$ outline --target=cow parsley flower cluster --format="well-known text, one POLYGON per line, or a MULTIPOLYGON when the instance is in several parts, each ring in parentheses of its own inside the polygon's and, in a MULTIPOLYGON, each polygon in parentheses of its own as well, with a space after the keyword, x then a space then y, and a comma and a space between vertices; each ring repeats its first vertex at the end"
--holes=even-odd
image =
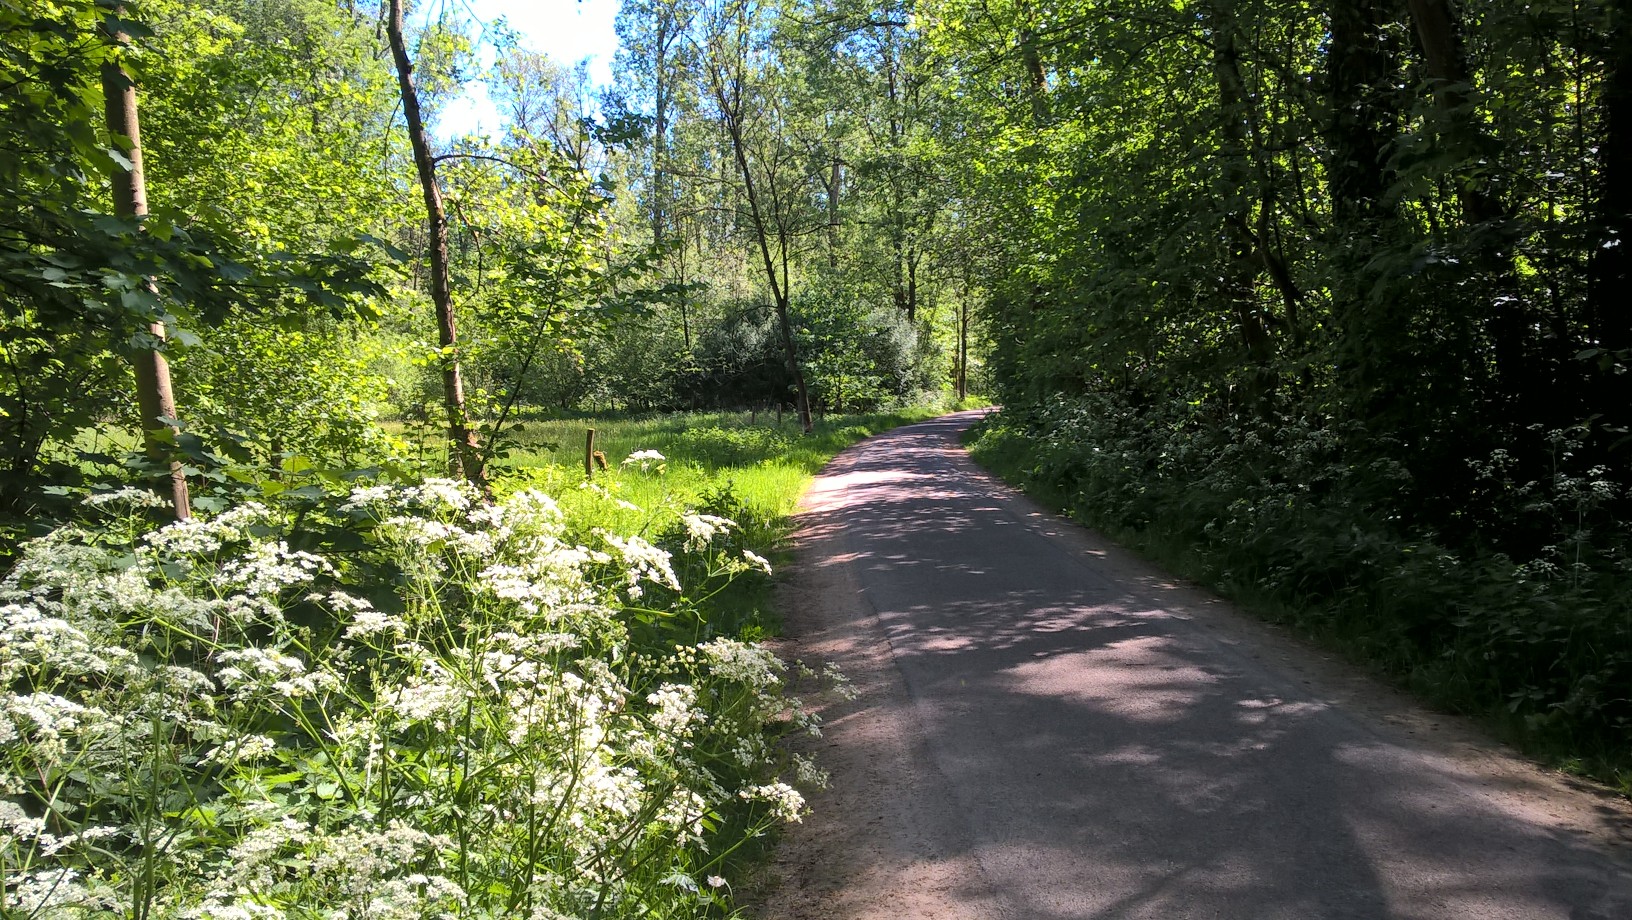
POLYGON ((729 534, 736 524, 732 521, 720 516, 687 511, 680 518, 686 532, 685 549, 694 552, 699 551, 717 537, 729 534))
MULTIPOLYGON (((0 914, 71 919, 133 907, 151 918, 607 916, 706 916, 720 904, 722 833, 757 835, 770 823, 798 820, 804 805, 792 783, 821 777, 806 761, 783 762, 773 736, 808 719, 784 692, 782 663, 758 645, 724 637, 678 642, 650 624, 664 611, 628 603, 650 585, 687 604, 675 554, 699 553, 736 526, 722 516, 686 512, 662 540, 574 527, 551 497, 529 489, 490 504, 461 482, 433 480, 408 485, 363 485, 311 512, 350 537, 328 547, 276 505, 247 503, 206 518, 123 533, 72 526, 28 544, 0 591, 0 914)), ((142 522, 147 493, 129 490, 92 498, 90 512, 142 522)), ((740 575, 740 564, 708 570, 708 578, 740 575)))
POLYGON ((625 468, 636 466, 643 472, 655 470, 660 473, 664 471, 667 458, 657 450, 645 449, 632 452, 619 465, 625 468))

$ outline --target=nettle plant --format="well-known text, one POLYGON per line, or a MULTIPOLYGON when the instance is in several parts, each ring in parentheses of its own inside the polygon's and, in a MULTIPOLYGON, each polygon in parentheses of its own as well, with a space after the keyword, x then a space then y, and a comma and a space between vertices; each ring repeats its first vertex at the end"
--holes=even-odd
MULTIPOLYGON (((0 914, 10 917, 681 917, 715 915, 727 908, 726 861, 732 850, 777 822, 799 820, 803 799, 782 773, 819 781, 810 764, 784 760, 770 741, 775 732, 816 726, 783 691, 784 665, 764 648, 723 636, 675 644, 633 640, 624 619, 635 598, 650 616, 657 596, 686 601, 671 554, 638 535, 597 534, 595 547, 574 544, 556 503, 533 490, 490 505, 453 481, 363 487, 330 500, 324 513, 351 537, 318 554, 289 547, 304 532, 287 512, 249 502, 207 519, 152 527, 149 494, 131 489, 92 499, 105 523, 70 527, 29 544, 0 588, 0 914)), ((714 547, 729 520, 684 514, 686 569, 717 579, 760 569, 761 560, 714 547)))

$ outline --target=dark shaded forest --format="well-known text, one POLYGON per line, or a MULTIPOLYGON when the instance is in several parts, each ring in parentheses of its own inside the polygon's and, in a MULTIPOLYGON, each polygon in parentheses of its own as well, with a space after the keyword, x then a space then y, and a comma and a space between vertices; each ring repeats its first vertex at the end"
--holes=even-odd
POLYGON ((1632 711, 1632 622, 1627 515, 1632 326, 1627 237, 1632 201, 1632 39, 1624 3, 1360 2, 1317 4, 1242 3, 1010 5, 1000 17, 987 4, 942 8, 933 17, 954 86, 991 106, 963 127, 974 147, 1003 152, 1003 169, 982 168, 984 201, 1000 213, 1004 254, 989 306, 995 380, 1006 411, 984 449, 1087 518, 1186 561, 1191 570, 1363 653, 1448 706, 1499 714, 1518 734, 1579 742, 1578 753, 1624 759, 1632 711))

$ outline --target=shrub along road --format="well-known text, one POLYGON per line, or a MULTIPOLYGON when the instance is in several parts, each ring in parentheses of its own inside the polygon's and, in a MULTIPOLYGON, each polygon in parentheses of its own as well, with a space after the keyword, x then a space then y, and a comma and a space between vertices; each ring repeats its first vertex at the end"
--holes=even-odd
POLYGON ((790 655, 836 662, 854 681, 855 699, 823 699, 824 738, 808 742, 832 774, 832 788, 811 800, 816 812, 782 842, 759 913, 767 920, 898 918, 1053 920, 1057 918, 1365 918, 1605 918, 1632 918, 1632 815, 1623 802, 1524 764, 1452 719, 1427 713, 1358 674, 1148 566, 1039 507, 973 466, 957 437, 979 414, 960 413, 874 437, 838 456, 807 492, 795 567, 786 586, 790 655))

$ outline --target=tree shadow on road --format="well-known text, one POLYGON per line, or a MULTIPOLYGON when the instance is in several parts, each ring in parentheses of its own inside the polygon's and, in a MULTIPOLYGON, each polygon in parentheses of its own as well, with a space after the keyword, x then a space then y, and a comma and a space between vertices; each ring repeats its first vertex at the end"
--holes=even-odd
POLYGON ((1621 862, 1601 854, 1592 841, 1547 821, 1510 792, 1480 784, 1461 761, 1343 709, 1328 688, 1280 664, 1227 627, 1231 614, 1197 593, 1069 532, 1072 527, 1001 490, 969 466, 944 423, 932 421, 871 442, 839 458, 817 486, 801 530, 802 565, 847 567, 862 604, 833 607, 870 622, 823 626, 874 629, 887 643, 907 696, 873 696, 828 707, 830 722, 881 718, 880 706, 908 707, 914 723, 946 787, 921 794, 951 796, 965 824, 960 844, 1000 890, 1008 914, 1025 918, 1162 918, 1623 917, 1632 915, 1632 885, 1621 862))

